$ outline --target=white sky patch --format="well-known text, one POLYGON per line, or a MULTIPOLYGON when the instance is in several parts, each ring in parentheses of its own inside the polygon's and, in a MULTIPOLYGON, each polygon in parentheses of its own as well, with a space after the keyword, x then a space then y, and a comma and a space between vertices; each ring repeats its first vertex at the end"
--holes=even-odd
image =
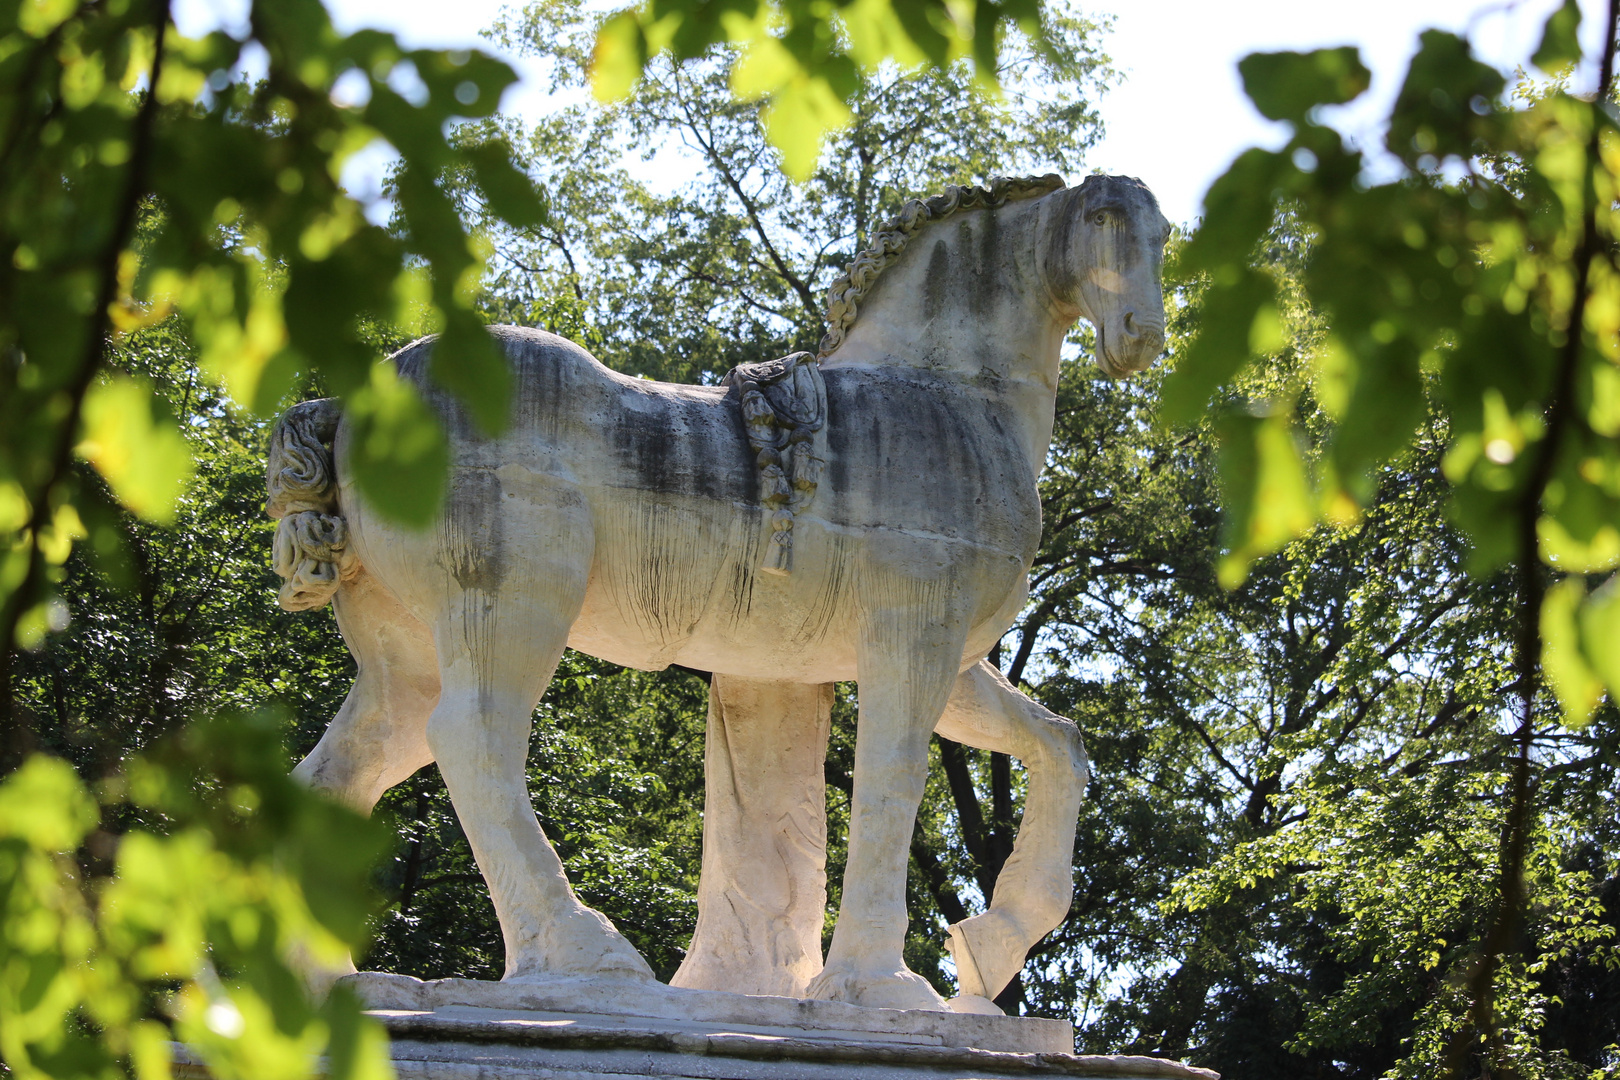
MULTIPOLYGON (((1326 110, 1325 120, 1352 137, 1359 149, 1382 152, 1380 118, 1388 114, 1424 28, 1439 28, 1468 34, 1480 56, 1511 75, 1539 45, 1542 23, 1562 0, 1479 0, 1361 0, 1354 4, 1301 3, 1297 0, 1248 0, 1225 4, 1176 0, 1106 0, 1093 10, 1116 12, 1115 30, 1105 46, 1127 79, 1103 99, 1101 112, 1109 130, 1090 162, 1099 169, 1140 177, 1154 190, 1167 217, 1185 225, 1201 215, 1202 194, 1244 149, 1256 145, 1276 150, 1286 142, 1287 125, 1263 119, 1243 93, 1236 63, 1247 53, 1356 45, 1373 75, 1371 89, 1352 105, 1326 110)), ((1582 42, 1590 53, 1600 42, 1603 13, 1597 0, 1583 0, 1582 42)), ((1590 76, 1576 85, 1590 90, 1590 76)))
MULTIPOLYGON (((1327 119, 1366 150, 1377 150, 1382 136, 1377 120, 1387 114, 1423 28, 1438 27, 1468 34, 1484 57, 1509 73, 1525 63, 1539 41, 1541 23, 1561 0, 1363 0, 1353 5, 1301 3, 1296 0, 1247 0, 1223 5, 1200 0, 1104 0, 1085 9, 1117 18, 1105 46, 1127 78, 1100 102, 1108 134, 1090 158, 1093 168, 1140 177, 1154 189, 1168 218, 1186 224, 1199 217, 1203 192, 1242 150, 1254 145, 1276 148, 1283 143, 1286 127, 1261 118, 1244 97, 1235 64, 1249 52, 1356 44, 1373 74, 1372 88, 1357 104, 1329 111, 1327 119)), ((502 96, 501 111, 532 121, 553 108, 541 60, 501 52, 480 35, 509 4, 499 0, 333 0, 328 6, 337 29, 345 33, 368 27, 394 32, 405 48, 477 48, 500 55, 523 77, 502 96)), ((244 37, 248 0, 175 0, 175 19, 182 32, 191 36, 218 27, 244 37)), ((379 163, 360 157, 344 175, 370 192, 379 188, 386 161, 376 173, 364 171, 379 163)), ((1601 38, 1599 0, 1583 0, 1583 37, 1590 52, 1601 38)))

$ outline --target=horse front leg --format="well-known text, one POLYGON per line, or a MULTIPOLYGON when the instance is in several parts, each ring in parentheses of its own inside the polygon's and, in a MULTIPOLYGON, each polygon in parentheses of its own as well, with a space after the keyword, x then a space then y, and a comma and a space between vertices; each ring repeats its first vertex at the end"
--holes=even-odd
MULTIPOLYGON (((847 860, 840 911, 823 972, 808 987, 807 996, 881 1008, 944 1010, 947 1006, 926 980, 908 969, 902 955, 908 920, 905 885, 913 828, 927 776, 929 737, 945 706, 961 660, 964 635, 941 604, 905 604, 863 613, 857 657, 859 709, 847 860)), ((919 583, 909 590, 869 589, 869 593, 908 591, 929 594, 931 583, 919 583)))
POLYGON ((1028 771, 1028 792, 1014 850, 1000 871, 986 912, 949 927, 949 945, 957 967, 962 999, 953 1006, 959 1011, 992 1012, 992 1000, 1023 966, 1028 950, 1066 918, 1071 905, 1073 853, 1078 815, 1090 765, 1076 724, 1049 711, 1013 687, 996 667, 983 660, 960 675, 936 729, 941 736, 971 746, 1016 756, 1028 771))

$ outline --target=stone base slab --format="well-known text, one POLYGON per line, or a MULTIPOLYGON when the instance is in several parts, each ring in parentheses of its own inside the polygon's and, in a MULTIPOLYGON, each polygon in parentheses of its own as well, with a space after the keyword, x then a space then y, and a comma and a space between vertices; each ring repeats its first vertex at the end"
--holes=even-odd
MULTIPOLYGON (((859 1008, 845 1004, 684 990, 637 982, 574 979, 523 983, 493 983, 464 980, 421 981, 400 976, 364 973, 344 979, 389 1031, 398 1080, 624 1080, 653 1077, 680 1080, 1002 1080, 1038 1076, 1101 1080, 1220 1080, 1215 1073, 1158 1058, 1072 1055, 1072 1027, 1065 1022, 1027 1018, 859 1008)), ((182 1063, 177 1076, 193 1075, 182 1063)))
POLYGON ((1071 1053, 1074 1047, 1073 1026, 1065 1021, 1026 1017, 865 1008, 844 1003, 674 988, 659 983, 636 980, 565 978, 547 980, 496 982, 455 979, 424 981, 405 976, 365 972, 339 979, 372 1009, 447 1015, 446 1010, 458 1008, 602 1017, 631 1017, 722 1026, 742 1033, 779 1035, 787 1031, 798 1038, 967 1048, 1016 1053, 1071 1053))

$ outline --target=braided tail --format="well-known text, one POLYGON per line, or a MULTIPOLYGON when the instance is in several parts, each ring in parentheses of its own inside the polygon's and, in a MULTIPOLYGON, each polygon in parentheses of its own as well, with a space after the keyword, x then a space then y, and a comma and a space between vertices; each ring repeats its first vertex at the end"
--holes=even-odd
POLYGON ((338 488, 332 442, 342 413, 338 400, 327 398, 295 404, 278 420, 271 437, 267 468, 268 516, 279 519, 273 546, 273 568, 284 581, 277 598, 281 608, 291 611, 316 609, 328 603, 343 582, 353 577, 360 565, 350 546, 346 522, 338 507, 338 488))

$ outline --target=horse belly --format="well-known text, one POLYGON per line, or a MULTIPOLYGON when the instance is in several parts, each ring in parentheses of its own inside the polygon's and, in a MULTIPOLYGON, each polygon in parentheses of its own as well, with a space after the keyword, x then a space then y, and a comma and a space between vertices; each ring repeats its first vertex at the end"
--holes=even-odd
POLYGON ((863 537, 809 516, 795 523, 790 574, 765 572, 768 525, 763 515, 756 514, 750 545, 737 548, 724 571, 713 608, 676 659, 683 665, 727 674, 808 683, 819 683, 856 678, 856 637, 855 578, 863 537))
POLYGON ((758 508, 694 497, 618 489, 594 492, 591 499, 596 529, 596 553, 585 603, 568 641, 572 647, 618 664, 654 671, 674 664, 741 675, 778 675, 790 681, 821 682, 854 677, 853 627, 849 617, 850 542, 840 531, 830 531, 806 522, 796 539, 794 572, 786 576, 762 572, 769 525, 758 508))
POLYGON ((746 545, 759 517, 742 507, 691 494, 610 487, 588 491, 596 540, 586 600, 570 634, 569 646, 611 662, 646 670, 659 670, 672 663, 715 610, 725 608, 724 578, 738 546, 746 545))

